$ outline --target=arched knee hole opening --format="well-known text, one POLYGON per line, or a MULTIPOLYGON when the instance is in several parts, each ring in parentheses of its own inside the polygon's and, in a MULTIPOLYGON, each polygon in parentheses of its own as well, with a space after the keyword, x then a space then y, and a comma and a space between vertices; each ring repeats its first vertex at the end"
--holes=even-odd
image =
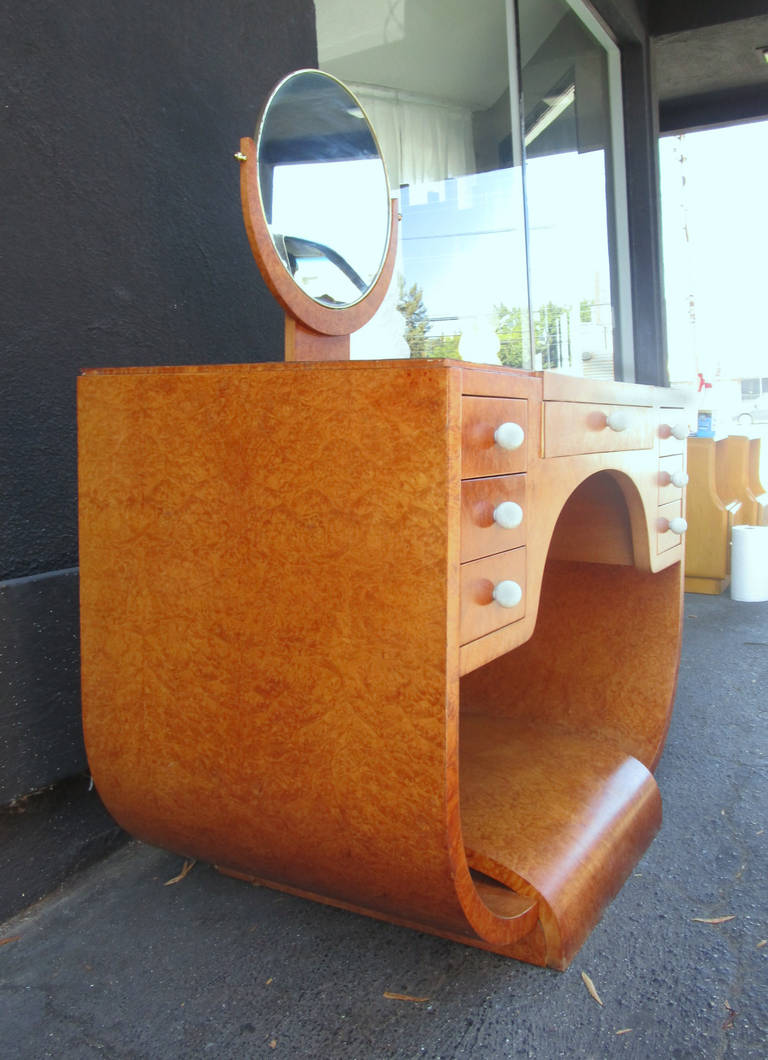
POLYGON ((565 560, 608 564, 635 565, 632 524, 625 494, 616 478, 608 472, 600 472, 589 477, 576 488, 562 508, 551 539, 548 560, 565 560))

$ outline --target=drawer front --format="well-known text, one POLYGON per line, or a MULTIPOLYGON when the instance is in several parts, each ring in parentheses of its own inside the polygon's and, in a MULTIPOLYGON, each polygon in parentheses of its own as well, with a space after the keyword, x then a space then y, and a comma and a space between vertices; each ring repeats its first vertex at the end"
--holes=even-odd
MULTIPOLYGON (((462 478, 469 478, 518 473, 525 470, 527 460, 528 432, 527 401, 523 399, 463 396, 462 401, 462 478), (496 438, 501 437, 501 442, 509 444, 510 439, 504 437, 502 432, 496 433, 504 424, 515 424, 522 432, 522 441, 514 448, 506 448, 496 438)), ((508 431, 514 443, 514 430, 508 431)))
POLYGON ((525 555, 527 550, 523 547, 507 552, 462 564, 460 571, 460 644, 469 642, 521 619, 525 614, 526 566, 525 555), (504 582, 515 582, 521 590, 521 600, 513 606, 504 606, 493 597, 494 589, 504 582))
POLYGON ((689 426, 686 421, 686 410, 669 408, 661 411, 658 430, 659 446, 659 452, 661 456, 684 454, 687 442, 687 437, 689 426), (675 436, 682 433, 682 438, 675 436))
MULTIPOLYGON (((677 534, 670 530, 663 530, 659 529, 657 532, 657 553, 660 554, 668 550, 681 543, 681 535, 677 534)), ((677 500, 659 507, 658 512, 658 516, 660 520, 669 520, 681 516, 683 508, 682 503, 682 497, 677 500)))
POLYGON ((662 457, 659 461, 659 480, 658 501, 659 505, 681 500, 683 486, 678 486, 667 480, 673 475, 682 475, 684 470, 684 462, 682 454, 662 457))
POLYGON ((526 477, 522 474, 466 480, 461 484, 461 563, 522 546, 526 539, 526 477), (518 525, 510 525, 519 520, 518 525))
POLYGON ((653 447, 656 433, 656 414, 648 407, 551 401, 544 403, 544 457, 554 457, 593 453, 649 449, 653 447))

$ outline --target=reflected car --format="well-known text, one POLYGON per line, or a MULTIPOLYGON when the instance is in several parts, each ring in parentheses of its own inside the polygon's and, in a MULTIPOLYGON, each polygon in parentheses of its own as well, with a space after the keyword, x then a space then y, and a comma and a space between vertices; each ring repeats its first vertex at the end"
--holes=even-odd
POLYGON ((763 401, 759 404, 746 408, 734 417, 739 424, 743 426, 748 426, 754 423, 768 423, 768 395, 763 395, 763 401))

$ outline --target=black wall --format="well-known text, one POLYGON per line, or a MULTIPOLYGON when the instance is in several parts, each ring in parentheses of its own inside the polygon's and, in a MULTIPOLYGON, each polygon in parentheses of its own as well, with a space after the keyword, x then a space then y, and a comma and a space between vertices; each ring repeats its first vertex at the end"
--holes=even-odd
POLYGON ((0 804, 82 767, 76 637, 76 379, 80 369, 97 366, 273 360, 282 357, 282 316, 262 282, 247 243, 240 212, 238 163, 233 159, 241 135, 252 135, 260 105, 273 84, 291 69, 316 65, 313 0, 175 0, 66 0, 28 0, 0 11, 0 123, 2 230, 0 238, 0 448, 0 804))

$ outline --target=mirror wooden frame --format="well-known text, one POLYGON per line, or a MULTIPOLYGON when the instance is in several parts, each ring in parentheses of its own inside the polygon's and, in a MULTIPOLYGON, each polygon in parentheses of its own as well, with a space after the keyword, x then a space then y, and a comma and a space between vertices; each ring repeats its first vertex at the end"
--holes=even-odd
POLYGON ((367 293, 352 305, 339 308, 321 305, 303 291, 286 269, 274 245, 263 211, 260 197, 257 149, 253 138, 245 137, 240 139, 240 189, 244 220, 250 246, 267 286, 285 312, 285 361, 350 360, 350 334, 368 322, 379 308, 386 294, 393 275, 397 246, 398 202, 392 199, 388 242, 379 275, 367 293))

